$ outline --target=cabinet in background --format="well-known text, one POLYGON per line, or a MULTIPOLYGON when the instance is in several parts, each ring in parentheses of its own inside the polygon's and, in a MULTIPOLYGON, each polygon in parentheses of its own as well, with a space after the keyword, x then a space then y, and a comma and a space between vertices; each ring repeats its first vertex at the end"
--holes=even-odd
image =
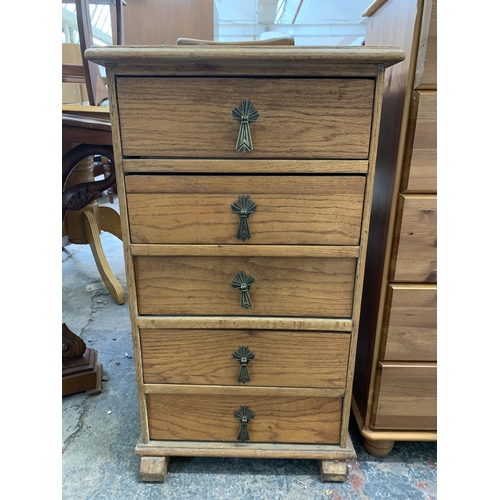
POLYGON ((386 77, 374 188, 372 212, 367 251, 366 276, 362 299, 353 393, 353 411, 367 451, 376 456, 388 455, 396 440, 437 440, 437 133, 436 129, 437 91, 436 57, 437 53, 437 0, 390 0, 376 2, 364 13, 368 20, 365 46, 399 45, 407 54, 405 61, 388 69, 386 77))

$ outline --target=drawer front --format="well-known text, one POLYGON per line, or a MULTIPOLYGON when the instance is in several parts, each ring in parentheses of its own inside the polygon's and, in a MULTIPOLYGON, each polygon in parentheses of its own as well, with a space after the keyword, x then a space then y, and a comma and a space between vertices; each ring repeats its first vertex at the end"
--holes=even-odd
POLYGON ((374 419, 374 429, 411 430, 437 430, 437 364, 399 364, 383 362, 381 366, 378 399, 373 409, 374 419))
POLYGON ((345 388, 346 382, 350 335, 327 332, 266 331, 254 330, 141 330, 140 335, 144 382, 155 384, 161 383, 205 385, 233 385, 285 387, 345 388))
POLYGON ((401 191, 407 193, 437 193, 437 92, 414 92, 413 103, 409 125, 408 138, 408 148, 405 155, 401 184, 401 191))
POLYGON ((240 410, 242 406, 248 406, 255 416, 247 422, 248 442, 303 443, 339 444, 342 404, 342 398, 333 398, 246 396, 243 390, 241 396, 208 395, 190 394, 183 395, 175 394, 166 395, 158 394, 147 394, 147 405, 150 440, 188 440, 238 442, 242 422, 234 416, 235 411, 240 410))
POLYGON ((351 317, 356 258, 288 257, 163 257, 135 256, 136 285, 139 315, 222 315, 320 317, 332 317, 347 318, 351 317), (249 294, 252 307, 245 308, 241 303, 247 296, 240 288, 234 288, 232 284, 241 270, 255 281, 250 285, 249 294))
POLYGON ((138 78, 119 77, 117 81, 118 103, 123 156, 238 158, 333 158, 366 159, 368 155, 374 93, 374 80, 366 79, 214 78, 147 77, 138 78), (240 120, 233 118, 233 109, 239 106, 244 99, 250 99, 259 114, 257 120, 242 126, 246 131, 249 127, 253 150, 242 152, 235 149, 240 130, 240 120))
POLYGON ((132 243, 199 244, 293 244, 328 245, 355 245, 359 243, 365 183, 365 176, 184 176, 166 176, 132 175, 125 178, 130 230, 132 243))
POLYGON ((400 195, 398 213, 398 221, 395 234, 395 246, 393 250, 393 259, 391 263, 392 271, 390 281, 413 282, 427 282, 432 283, 437 282, 437 196, 400 195))
POLYGON ((388 312, 382 328, 381 349, 380 359, 390 361, 437 361, 437 285, 406 285, 390 284, 386 301, 388 312))

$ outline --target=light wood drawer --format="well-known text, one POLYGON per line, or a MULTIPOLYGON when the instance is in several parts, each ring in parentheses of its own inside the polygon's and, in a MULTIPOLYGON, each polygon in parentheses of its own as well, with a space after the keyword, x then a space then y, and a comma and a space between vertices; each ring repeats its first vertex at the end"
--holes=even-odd
POLYGON ((327 332, 266 331, 258 330, 159 330, 141 330, 140 335, 144 379, 144 383, 239 385, 239 381, 241 362, 233 357, 233 353, 244 345, 255 355, 247 365, 250 381, 242 382, 249 386, 302 387, 345 388, 350 339, 350 335, 327 332))
POLYGON ((432 363, 410 364, 402 364, 383 362, 379 374, 379 387, 378 398, 373 409, 374 419, 374 429, 411 430, 437 430, 437 365, 432 363))
POLYGON ((135 266, 137 297, 139 315, 224 315, 315 317, 332 317, 347 318, 351 317, 356 258, 288 257, 230 257, 204 256, 158 257, 135 256, 135 266), (245 294, 238 289, 233 288, 232 283, 240 270, 254 278, 249 294, 253 307, 242 308, 240 297, 245 294))
POLYGON ((368 155, 374 92, 374 80, 366 79, 215 78, 147 77, 143 78, 118 77, 117 83, 123 156, 234 158, 333 158, 366 159, 368 155), (243 153, 235 149, 241 122, 233 117, 232 111, 244 99, 250 99, 260 115, 249 127, 254 150, 243 153))
POLYGON ((126 177, 127 202, 132 243, 237 244, 299 244, 322 245, 355 245, 359 243, 365 181, 365 176, 197 176, 174 175, 168 176, 132 175, 126 177), (233 212, 232 207, 244 195, 249 195, 252 202, 256 204, 256 211, 246 216, 251 238, 237 239, 241 219, 238 212, 233 212))
POLYGON ((437 361, 437 285, 411 285, 389 284, 386 302, 387 311, 382 328, 382 333, 380 355, 381 359, 389 361, 437 361))
POLYGON ((342 398, 267 396, 245 396, 244 390, 239 396, 184 394, 171 394, 167 395, 155 394, 147 394, 147 404, 150 439, 157 440, 190 440, 236 442, 241 427, 240 420, 234 417, 234 412, 247 405, 256 415, 248 424, 249 442, 298 443, 326 443, 335 444, 339 443, 342 404, 342 398))
POLYGON ((410 193, 437 193, 437 92, 428 92, 414 92, 412 109, 410 115, 407 145, 407 149, 405 153, 401 184, 401 192, 410 193))
POLYGON ((437 196, 429 195, 400 195, 398 205, 397 220, 394 239, 394 245, 391 263, 390 281, 412 282, 437 282, 437 196))

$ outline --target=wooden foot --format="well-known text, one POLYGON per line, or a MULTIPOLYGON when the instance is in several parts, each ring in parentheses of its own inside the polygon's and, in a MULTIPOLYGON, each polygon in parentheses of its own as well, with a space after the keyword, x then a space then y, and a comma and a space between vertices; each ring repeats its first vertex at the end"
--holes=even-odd
POLYGON ((65 396, 85 391, 88 395, 99 394, 102 390, 102 365, 97 362, 98 358, 98 354, 96 350, 87 348, 83 340, 75 334, 64 323, 62 326, 62 346, 63 351, 62 368, 62 396, 65 396))
POLYGON ((140 480, 148 482, 163 482, 166 476, 169 459, 169 457, 160 457, 142 456, 140 464, 140 480))
POLYGON ((118 304, 125 304, 125 294, 123 288, 114 275, 109 265, 105 256, 100 238, 100 230, 94 215, 92 211, 85 211, 83 213, 83 218, 86 238, 91 248, 98 270, 107 288, 111 295, 118 304))
POLYGON ((347 464, 346 460, 321 460, 320 463, 321 480, 324 482, 344 482, 347 478, 347 464))
POLYGON ((374 440, 368 439, 363 437, 362 439, 364 448, 367 452, 373 456, 378 457, 383 457, 389 454, 392 450, 394 445, 394 441, 388 440, 374 440))

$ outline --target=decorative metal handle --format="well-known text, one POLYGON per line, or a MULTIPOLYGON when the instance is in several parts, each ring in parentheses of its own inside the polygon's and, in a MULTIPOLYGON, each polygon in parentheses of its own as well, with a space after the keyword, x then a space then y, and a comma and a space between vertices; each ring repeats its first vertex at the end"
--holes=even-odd
POLYGON ((239 225, 236 237, 244 241, 251 238, 250 229, 249 230, 248 219, 250 214, 256 212, 257 205, 251 200, 249 195, 241 195, 236 202, 231 205, 232 212, 238 214, 240 217, 239 225))
POLYGON ((250 131, 250 123, 258 120, 259 112, 253 107, 253 101, 248 99, 243 99, 238 107, 235 107, 232 111, 233 118, 240 121, 240 127, 236 145, 236 150, 243 152, 253 150, 253 146, 250 131))
POLYGON ((233 352, 233 358, 240 361, 240 370, 238 378, 238 382, 243 384, 250 381, 250 377, 248 369, 248 363, 256 356, 253 352, 249 350, 247 346, 240 346, 237 350, 233 352))
POLYGON ((255 413, 247 406, 241 406, 239 410, 234 411, 234 417, 241 421, 241 426, 237 438, 237 440, 244 442, 250 440, 248 430, 248 421, 255 417, 255 413))
POLYGON ((253 305, 249 295, 250 287, 254 282, 254 278, 243 271, 239 271, 236 275, 232 282, 232 287, 241 291, 241 295, 240 304, 242 308, 248 309, 253 305))

